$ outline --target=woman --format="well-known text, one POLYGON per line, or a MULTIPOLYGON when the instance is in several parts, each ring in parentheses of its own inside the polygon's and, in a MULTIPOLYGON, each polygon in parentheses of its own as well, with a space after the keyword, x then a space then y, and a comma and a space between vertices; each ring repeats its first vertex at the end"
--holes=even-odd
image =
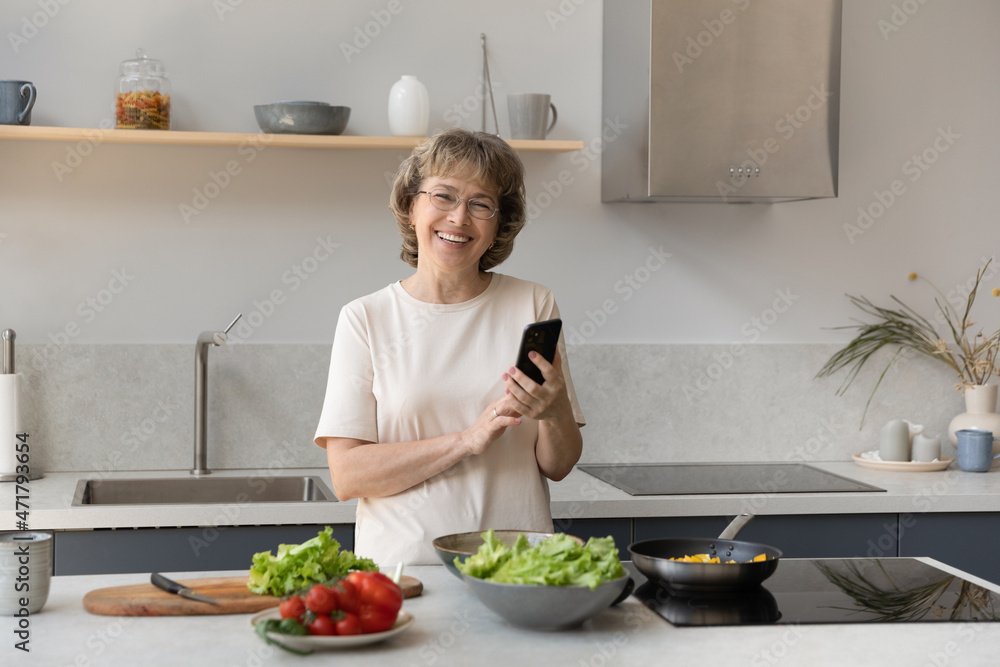
POLYGON ((334 488, 340 500, 358 498, 355 551, 384 565, 438 563, 431 542, 437 536, 486 528, 552 531, 547 480, 565 478, 581 456, 583 419, 572 386, 562 337, 553 364, 531 353, 546 382, 538 385, 513 366, 524 325, 559 316, 552 293, 542 286, 488 271, 511 255, 514 239, 525 223, 524 169, 517 154, 502 139, 483 133, 452 129, 423 142, 399 168, 389 202, 403 239, 401 258, 416 269, 411 276, 348 304, 341 311, 334 340, 327 394, 314 442, 326 450, 334 488))

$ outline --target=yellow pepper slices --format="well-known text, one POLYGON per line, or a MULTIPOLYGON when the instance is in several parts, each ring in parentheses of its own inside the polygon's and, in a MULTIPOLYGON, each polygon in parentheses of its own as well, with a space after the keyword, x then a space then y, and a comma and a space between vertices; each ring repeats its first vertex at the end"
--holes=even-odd
MULTIPOLYGON (((723 563, 732 564, 738 562, 734 560, 723 561, 718 557, 713 557, 706 554, 698 554, 694 555, 673 558, 669 558, 670 561, 685 562, 718 563, 723 563)), ((767 557, 765 553, 757 554, 752 560, 746 562, 759 562, 767 560, 767 557)))

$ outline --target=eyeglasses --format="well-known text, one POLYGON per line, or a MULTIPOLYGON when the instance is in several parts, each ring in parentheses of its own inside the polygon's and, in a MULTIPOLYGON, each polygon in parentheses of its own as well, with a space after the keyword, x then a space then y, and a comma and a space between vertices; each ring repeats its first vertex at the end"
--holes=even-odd
POLYGON ((446 190, 434 190, 432 191, 418 191, 417 194, 428 194, 431 203, 438 209, 442 211, 450 211, 456 209, 462 201, 466 202, 467 210, 472 217, 483 220, 488 220, 496 215, 498 208, 491 200, 475 198, 463 199, 446 190))

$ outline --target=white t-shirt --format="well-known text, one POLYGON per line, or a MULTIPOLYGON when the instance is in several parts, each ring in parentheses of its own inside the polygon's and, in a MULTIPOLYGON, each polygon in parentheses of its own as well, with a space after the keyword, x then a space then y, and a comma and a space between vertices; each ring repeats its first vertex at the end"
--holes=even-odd
MULTIPOLYGON (((514 364, 524 325, 560 316, 553 296, 544 286, 495 273, 486 291, 471 300, 456 304, 429 304, 411 297, 398 282, 346 305, 340 313, 333 345, 328 386, 315 438, 342 437, 375 442, 407 442, 461 431, 472 425, 489 403, 505 394, 501 375, 514 364)), ((534 449, 539 429, 535 420, 524 418, 521 424, 509 428, 483 455, 468 457, 450 469, 391 497, 358 499, 354 552, 388 568, 399 562, 410 564, 440 563, 430 542, 441 535, 490 529, 553 530, 547 481, 538 469, 534 449)), ((564 375, 576 422, 584 424, 570 375, 563 336, 558 341, 564 375)))

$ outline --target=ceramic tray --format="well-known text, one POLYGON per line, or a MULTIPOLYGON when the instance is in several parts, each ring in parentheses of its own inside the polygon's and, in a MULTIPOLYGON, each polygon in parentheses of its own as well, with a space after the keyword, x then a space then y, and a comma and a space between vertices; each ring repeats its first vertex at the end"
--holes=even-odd
POLYGON ((943 458, 935 461, 929 462, 885 461, 864 458, 860 455, 856 454, 852 457, 859 466, 872 469, 885 471, 908 472, 929 472, 942 471, 948 468, 953 461, 953 458, 943 458))

